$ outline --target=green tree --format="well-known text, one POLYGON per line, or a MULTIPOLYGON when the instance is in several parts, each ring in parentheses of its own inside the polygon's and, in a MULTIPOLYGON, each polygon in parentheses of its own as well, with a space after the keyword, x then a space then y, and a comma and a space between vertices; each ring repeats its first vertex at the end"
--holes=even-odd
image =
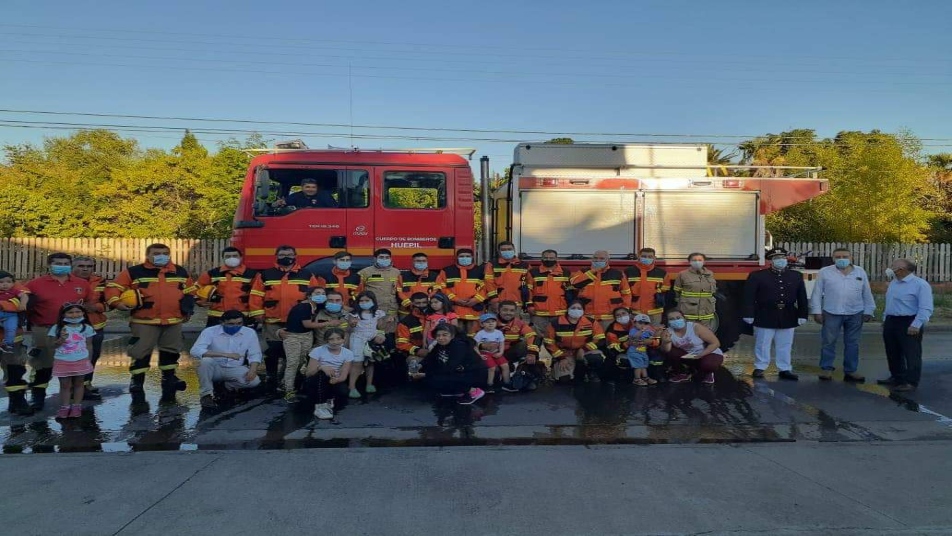
POLYGON ((952 153, 941 153, 928 156, 926 160, 929 170, 934 193, 928 204, 935 214, 928 234, 930 243, 952 243, 952 153))

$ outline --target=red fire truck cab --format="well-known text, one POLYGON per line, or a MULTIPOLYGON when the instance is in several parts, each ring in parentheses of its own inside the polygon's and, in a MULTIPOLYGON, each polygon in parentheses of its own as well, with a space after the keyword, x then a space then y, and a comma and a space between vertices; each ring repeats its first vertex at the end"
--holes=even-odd
POLYGON ((424 252, 430 257, 430 266, 441 267, 452 263, 455 249, 474 246, 474 178, 465 155, 472 156, 473 150, 445 149, 385 150, 371 151, 352 149, 311 150, 301 144, 299 149, 273 149, 252 159, 243 185, 233 227, 232 244, 244 251, 246 264, 256 269, 272 266, 276 248, 282 244, 296 247, 299 263, 317 274, 329 269, 335 252, 346 250, 353 254, 355 268, 369 264, 373 250, 386 247, 393 252, 395 266, 408 266, 413 253, 424 252), (303 197, 302 181, 317 181, 317 196, 303 197))

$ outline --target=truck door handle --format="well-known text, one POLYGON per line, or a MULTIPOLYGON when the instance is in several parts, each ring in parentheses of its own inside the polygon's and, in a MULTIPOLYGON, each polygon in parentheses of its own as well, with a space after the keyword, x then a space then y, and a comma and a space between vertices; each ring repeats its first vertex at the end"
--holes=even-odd
POLYGON ((451 236, 445 236, 443 237, 439 237, 438 242, 438 248, 443 249, 455 249, 455 238, 451 236))
POLYGON ((329 240, 329 247, 334 248, 346 248, 346 236, 331 236, 329 240))

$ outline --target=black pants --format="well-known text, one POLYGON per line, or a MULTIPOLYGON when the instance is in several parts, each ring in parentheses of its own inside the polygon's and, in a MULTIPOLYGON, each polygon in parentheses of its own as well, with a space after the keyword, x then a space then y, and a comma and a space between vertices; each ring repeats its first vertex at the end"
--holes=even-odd
MULTIPOLYGON (((90 357, 90 361, 94 368, 101 355, 104 338, 104 330, 100 329, 101 330, 96 330, 96 334, 91 339, 92 352, 90 357)), ((88 387, 91 383, 93 378, 94 372, 85 375, 84 381, 88 387)))
POLYGON ((487 374, 486 370, 473 369, 464 372, 438 375, 432 376, 428 374, 424 379, 424 383, 429 390, 438 395, 449 395, 464 394, 474 387, 480 387, 485 385, 487 380, 487 374))
POLYGON ((330 377, 326 375, 322 370, 316 374, 306 378, 304 383, 303 392, 308 401, 317 404, 322 404, 333 399, 335 402, 335 407, 339 408, 343 405, 342 402, 347 399, 348 391, 348 385, 346 381, 335 384, 330 383, 330 377))
POLYGON ((917 386, 920 382, 922 363, 922 339, 925 327, 920 327, 918 335, 909 335, 907 331, 915 317, 911 316, 887 316, 883 325, 883 339, 890 372, 893 379, 900 384, 907 383, 917 386))

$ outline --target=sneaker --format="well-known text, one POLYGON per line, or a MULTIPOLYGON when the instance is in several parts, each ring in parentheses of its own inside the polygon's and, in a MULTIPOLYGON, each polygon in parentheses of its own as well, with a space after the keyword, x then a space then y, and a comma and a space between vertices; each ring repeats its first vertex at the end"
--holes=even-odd
POLYGON ((513 386, 511 382, 509 383, 504 383, 500 385, 501 390, 505 392, 512 393, 518 392, 518 389, 517 389, 513 386))
POLYGON ((686 374, 676 374, 669 379, 669 383, 681 383, 685 382, 690 381, 691 377, 686 374))
POLYGON ((458 403, 462 405, 471 405, 478 400, 487 394, 481 389, 477 388, 473 388, 465 395, 460 399, 458 403))
POLYGON ((361 396, 360 392, 356 389, 352 389, 349 391, 349 395, 348 395, 350 399, 359 399, 362 397, 361 396))
POLYGON ((832 380, 833 375, 833 371, 824 369, 820 372, 818 376, 820 380, 828 381, 832 380))
POLYGON ((713 372, 709 372, 703 377, 702 382, 706 384, 714 384, 715 382, 715 376, 713 372))
POLYGON ((69 418, 77 418, 81 417, 82 413, 82 405, 78 404, 73 404, 70 408, 68 415, 69 418))
POLYGON ((213 395, 205 395, 201 397, 200 404, 202 408, 209 409, 217 409, 217 404, 214 399, 213 395))
POLYGON ((328 420, 333 419, 334 414, 329 404, 316 404, 314 413, 317 418, 323 420, 328 420))
POLYGON ((844 382, 865 383, 865 377, 861 375, 854 373, 845 373, 843 380, 844 382))
POLYGON ((754 369, 752 373, 752 377, 755 378, 764 378, 765 372, 763 369, 754 369))
POLYGON ((495 394, 496 390, 494 385, 488 385, 484 390, 480 390, 485 394, 495 394))
POLYGON ((792 371, 788 370, 789 371, 779 371, 778 377, 783 380, 794 381, 798 381, 799 378, 797 374, 792 371))
POLYGON ((366 392, 369 394, 373 394, 377 392, 377 388, 374 385, 370 384, 366 386, 366 392))
POLYGON ((0 344, 0 352, 4 353, 8 353, 10 354, 14 353, 14 346, 10 344, 2 343, 4 344, 0 344))
POLYGON ((68 405, 66 406, 61 406, 56 414, 56 419, 65 419, 69 418, 70 411, 72 407, 68 405))

